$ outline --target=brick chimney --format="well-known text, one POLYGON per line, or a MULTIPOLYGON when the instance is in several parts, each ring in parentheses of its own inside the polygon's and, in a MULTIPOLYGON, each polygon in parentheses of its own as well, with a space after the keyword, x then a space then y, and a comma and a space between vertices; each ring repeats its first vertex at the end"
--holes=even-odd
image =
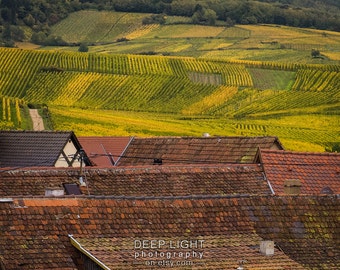
POLYGON ((299 195, 301 191, 301 183, 299 179, 288 179, 284 181, 284 193, 288 195, 299 195))

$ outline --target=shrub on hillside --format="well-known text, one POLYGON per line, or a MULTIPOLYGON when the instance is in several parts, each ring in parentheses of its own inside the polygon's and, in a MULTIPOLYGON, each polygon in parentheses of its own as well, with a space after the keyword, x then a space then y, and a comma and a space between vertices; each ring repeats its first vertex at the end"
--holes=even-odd
POLYGON ((88 45, 85 43, 81 43, 78 49, 79 52, 88 52, 89 50, 88 45))

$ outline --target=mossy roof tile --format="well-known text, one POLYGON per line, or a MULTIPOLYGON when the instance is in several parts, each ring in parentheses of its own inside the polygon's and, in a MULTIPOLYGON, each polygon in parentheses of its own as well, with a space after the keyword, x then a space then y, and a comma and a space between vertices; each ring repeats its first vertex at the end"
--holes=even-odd
MULTIPOLYGON (((85 168, 83 175, 88 187, 82 188, 84 194, 124 196, 176 196, 199 195, 210 194, 214 195, 231 194, 270 194, 269 186, 264 178, 261 166, 254 164, 238 164, 220 165, 179 165, 161 166, 119 167, 109 169, 101 168, 85 168)), ((64 189, 63 184, 68 183, 79 184, 79 170, 74 168, 64 169, 42 169, 29 171, 25 170, 7 171, 0 172, 0 195, 5 196, 28 195, 44 195, 47 187, 56 187, 64 189)))
POLYGON ((67 234, 72 234, 77 239, 92 242, 96 239, 100 239, 95 246, 84 243, 85 248, 98 248, 98 259, 103 259, 116 269, 133 269, 133 239, 202 239, 206 240, 204 263, 204 267, 211 269, 232 269, 237 267, 238 260, 245 258, 249 268, 280 269, 284 266, 296 269, 324 269, 326 264, 332 270, 340 265, 339 234, 339 215, 340 205, 338 196, 325 195, 323 196, 237 196, 175 197, 170 198, 158 197, 151 198, 111 197, 79 197, 70 199, 69 197, 55 198, 34 197, 28 198, 13 198, 13 202, 0 202, 0 248, 1 260, 7 269, 16 269, 21 265, 29 264, 36 269, 52 269, 57 263, 60 269, 76 268, 75 259, 79 254, 71 244, 67 234), (259 240, 272 240, 276 242, 275 256, 270 258, 258 253, 259 240), (128 258, 124 262, 117 259, 127 254, 128 258), (102 252, 108 252, 109 257, 101 257, 102 252))

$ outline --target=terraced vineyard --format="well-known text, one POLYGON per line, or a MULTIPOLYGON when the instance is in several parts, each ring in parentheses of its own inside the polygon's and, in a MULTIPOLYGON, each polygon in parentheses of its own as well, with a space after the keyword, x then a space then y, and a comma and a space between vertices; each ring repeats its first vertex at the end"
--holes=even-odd
POLYGON ((339 121, 340 105, 339 65, 318 65, 239 60, 228 61, 185 57, 148 56, 134 55, 111 55, 87 53, 36 51, 0 48, 1 95, 5 96, 2 102, 2 126, 20 128, 19 99, 32 104, 45 104, 50 108, 56 129, 73 129, 77 134, 116 135, 199 135, 206 132, 222 135, 275 135, 288 142, 292 149, 306 147, 320 151, 340 140, 340 125, 339 121), (137 121, 130 118, 122 122, 117 117, 117 112, 139 112, 143 117, 137 121), (328 120, 302 127, 298 119, 313 118, 314 116, 323 117, 328 120), (288 122, 280 124, 280 118, 295 118, 294 123, 288 122), (78 116, 70 112, 77 110, 78 116))
POLYGON ((0 108, 1 116, 0 125, 0 129, 12 129, 16 127, 22 127, 22 108, 24 104, 24 101, 20 99, 16 98, 9 97, 3 96, 0 95, 0 101, 1 99, 0 108))

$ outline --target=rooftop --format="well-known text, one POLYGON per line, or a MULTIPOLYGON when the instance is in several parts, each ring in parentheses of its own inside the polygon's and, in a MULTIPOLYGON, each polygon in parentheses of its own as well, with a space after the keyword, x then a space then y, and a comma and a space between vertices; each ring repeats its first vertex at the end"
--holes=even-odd
POLYGON ((113 269, 150 269, 144 265, 146 258, 136 252, 153 252, 158 249, 151 248, 148 241, 141 250, 137 241, 147 240, 165 241, 167 246, 163 245, 158 251, 175 252, 203 252, 202 258, 194 257, 195 269, 236 269, 242 259, 246 269, 338 269, 340 265, 340 235, 336 229, 340 227, 339 210, 340 204, 339 197, 334 195, 314 196, 205 196, 179 197, 112 197, 98 196, 78 197, 68 196, 60 198, 32 197, 14 197, 0 200, 0 260, 5 269, 74 269, 80 266, 82 253, 89 251, 99 260, 113 269), (258 251, 261 240, 272 240, 275 244, 273 256, 263 255, 258 251), (171 241, 188 241, 203 240, 202 245, 188 249, 182 246, 169 247, 171 241), (81 253, 71 242, 70 234, 84 248, 81 253))
MULTIPOLYGON (((85 194, 98 195, 131 196, 178 196, 211 194, 215 195, 248 194, 270 194, 271 192, 267 182, 264 177, 263 168, 257 164, 237 164, 223 165, 219 164, 217 165, 158 165, 131 167, 97 168, 93 168, 89 167, 83 170, 84 180, 88 186, 82 188, 85 194)), ((63 184, 79 184, 80 173, 79 169, 70 168, 66 169, 47 169, 0 171, 0 196, 34 195, 35 196, 44 195, 47 188, 63 188, 63 184)))
POLYGON ((276 194, 284 194, 284 184, 286 180, 298 179, 301 184, 301 194, 340 194, 340 153, 320 153, 300 152, 280 151, 261 149, 260 154, 266 176, 276 194))
POLYGON ((74 133, 66 131, 64 132, 38 131, 0 131, 0 168, 9 167, 43 167, 47 166, 51 167, 55 166, 62 159, 70 165, 74 160, 74 156, 81 148, 79 143, 74 133), (72 143, 75 148, 73 152, 72 151, 73 156, 68 156, 69 153, 64 151, 68 143, 72 143))
POLYGON ((82 147, 89 157, 95 166, 104 167, 110 167, 114 166, 118 159, 122 154, 132 138, 132 137, 104 136, 91 136, 87 137, 77 137, 82 147))
POLYGON ((150 165, 155 163, 168 164, 207 164, 230 163, 252 163, 256 160, 256 156, 258 148, 265 149, 277 149, 282 150, 283 148, 277 137, 160 137, 142 138, 134 137, 129 144, 122 156, 117 162, 117 166, 150 165))

